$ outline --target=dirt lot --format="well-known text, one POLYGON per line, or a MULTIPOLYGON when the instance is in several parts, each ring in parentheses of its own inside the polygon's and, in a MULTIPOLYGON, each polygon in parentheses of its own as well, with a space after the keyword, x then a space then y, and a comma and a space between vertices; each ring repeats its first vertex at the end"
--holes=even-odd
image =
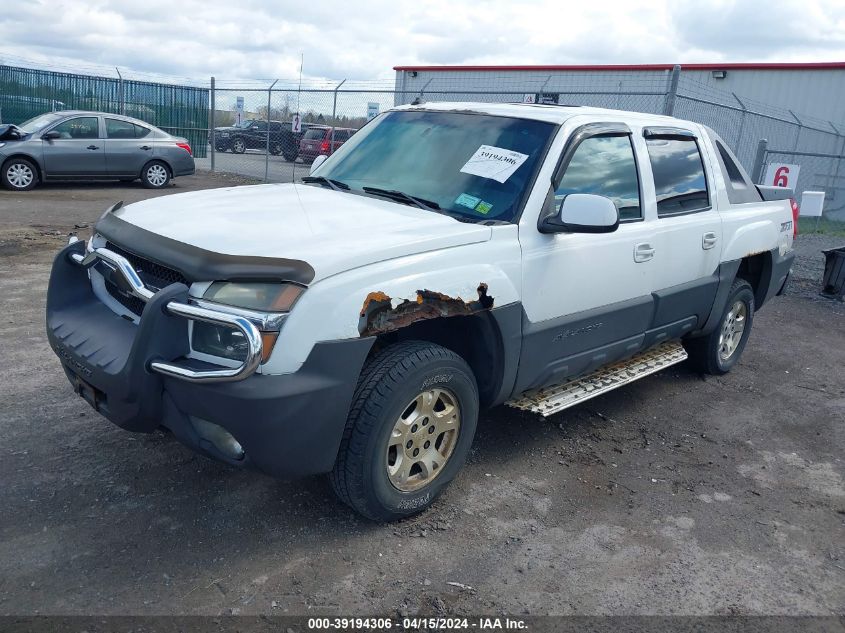
MULTIPOLYGON (((356 613, 669 614, 845 614, 845 304, 817 298, 820 249, 845 239, 802 236, 800 280, 757 315, 751 340, 740 365, 726 377, 704 379, 680 365, 547 420, 501 407, 484 414, 468 467, 433 508, 416 518, 390 526, 362 521, 333 498, 323 479, 283 483, 207 461, 161 435, 132 435, 112 426, 72 393, 43 333, 43 306, 51 258, 72 226, 92 223, 109 203, 149 196, 139 185, 49 187, 24 194, 0 193, 0 353, 6 373, 0 391, 0 614, 345 614, 356 613)), ((181 179, 168 193, 233 183, 200 175, 181 179)))

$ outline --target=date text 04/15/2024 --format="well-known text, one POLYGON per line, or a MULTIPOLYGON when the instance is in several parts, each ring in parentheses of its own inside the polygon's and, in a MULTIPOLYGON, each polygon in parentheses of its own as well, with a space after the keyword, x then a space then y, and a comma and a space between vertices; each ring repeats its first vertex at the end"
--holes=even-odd
POLYGON ((371 631, 404 630, 447 630, 451 629, 460 630, 524 630, 528 627, 524 620, 505 617, 479 617, 475 618, 455 617, 407 617, 395 621, 391 618, 345 618, 341 617, 333 618, 308 618, 308 630, 366 630, 371 631))

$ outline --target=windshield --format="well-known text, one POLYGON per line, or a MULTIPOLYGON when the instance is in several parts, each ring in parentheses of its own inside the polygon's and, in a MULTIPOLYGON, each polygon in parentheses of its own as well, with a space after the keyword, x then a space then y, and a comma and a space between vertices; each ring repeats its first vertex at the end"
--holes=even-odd
POLYGON ((514 221, 524 194, 531 181, 555 127, 552 123, 540 121, 469 113, 412 110, 390 112, 375 120, 351 138, 331 161, 315 171, 316 175, 345 183, 353 190, 371 187, 397 191, 438 204, 442 212, 464 219, 514 221))
POLYGON ((37 133, 64 116, 62 113, 46 113, 30 119, 19 125, 17 127, 27 133, 37 133))
POLYGON ((241 128, 247 128, 249 127, 253 124, 254 120, 249 119, 245 119, 239 123, 235 123, 232 127, 241 128))

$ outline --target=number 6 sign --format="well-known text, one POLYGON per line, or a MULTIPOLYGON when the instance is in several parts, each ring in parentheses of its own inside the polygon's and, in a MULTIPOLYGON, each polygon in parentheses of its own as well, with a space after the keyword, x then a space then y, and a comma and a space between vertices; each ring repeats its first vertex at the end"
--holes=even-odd
POLYGON ((797 184, 800 165, 792 164, 772 163, 768 165, 764 182, 765 185, 781 187, 795 188, 797 184))

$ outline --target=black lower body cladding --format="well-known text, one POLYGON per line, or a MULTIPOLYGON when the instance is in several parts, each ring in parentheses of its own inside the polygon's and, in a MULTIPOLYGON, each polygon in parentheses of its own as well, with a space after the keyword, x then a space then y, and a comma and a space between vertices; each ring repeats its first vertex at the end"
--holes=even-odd
POLYGON ((170 430, 179 441, 202 453, 237 466, 251 468, 279 477, 294 477, 329 472, 333 467, 359 371, 372 345, 373 339, 363 338, 317 344, 301 368, 295 373, 275 376, 256 374, 242 381, 207 384, 191 383, 149 372, 148 365, 152 359, 174 360, 188 353, 187 320, 165 314, 163 308, 168 301, 187 299, 187 287, 176 283, 158 292, 145 308, 138 325, 115 314, 93 294, 87 272, 69 261, 69 252, 81 252, 85 245, 80 241, 63 249, 54 261, 47 297, 47 335, 71 383, 106 419, 129 431, 151 432, 162 426, 170 430), (202 420, 221 427, 243 447, 243 459, 235 459, 221 451, 202 430, 202 420))

